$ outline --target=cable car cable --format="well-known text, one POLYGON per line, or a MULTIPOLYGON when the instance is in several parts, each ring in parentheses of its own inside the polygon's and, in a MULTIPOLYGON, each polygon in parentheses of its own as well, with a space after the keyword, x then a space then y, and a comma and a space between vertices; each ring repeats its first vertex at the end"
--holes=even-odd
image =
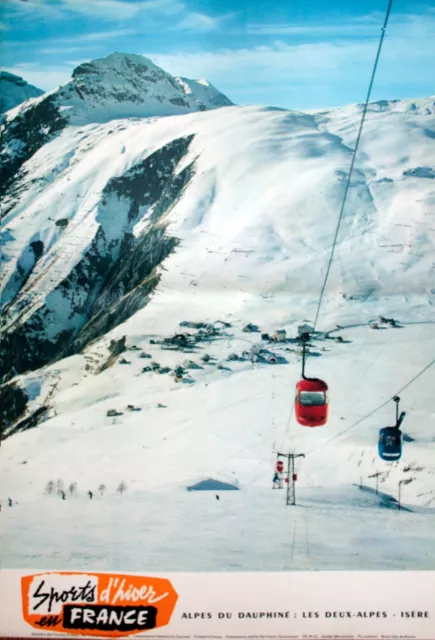
POLYGON ((381 404, 376 408, 366 415, 358 420, 353 424, 349 427, 325 442, 319 447, 305 455, 309 455, 320 449, 325 447, 333 441, 334 441, 364 421, 385 406, 394 399, 398 396, 407 388, 418 378, 430 368, 435 363, 435 359, 434 359, 425 367, 404 386, 396 393, 391 397, 381 404))
POLYGON ((309 427, 320 427, 327 423, 328 416, 328 400, 327 396, 328 386, 324 381, 316 378, 309 378, 305 375, 306 353, 306 343, 309 339, 309 333, 315 334, 321 306, 333 260, 341 222, 343 216, 357 154, 361 138, 377 68, 379 61, 393 0, 388 0, 387 7, 367 93, 363 109, 351 162, 337 224, 329 260, 318 303, 313 327, 309 332, 300 336, 303 341, 302 362, 302 378, 297 385, 298 398, 295 402, 295 411, 297 423, 309 427), (316 403, 307 401, 309 396, 317 398, 316 403), (317 403, 319 398, 323 399, 321 403, 317 403), (302 402, 302 393, 306 401, 302 402))
MULTIPOLYGON (((388 3, 382 28, 377 51, 372 71, 366 98, 364 105, 356 141, 354 150, 352 156, 351 164, 346 184, 334 238, 333 244, 323 284, 321 290, 313 326, 313 333, 315 332, 319 316, 325 290, 333 260, 341 222, 344 212, 357 153, 368 108, 370 98, 379 61, 386 30, 392 6, 392 0, 389 0, 388 3)), ((285 431, 284 438, 286 437, 295 405, 294 401, 285 431)), ((305 348, 303 354, 303 379, 305 379, 305 348)))
POLYGON ((331 253, 325 277, 321 291, 313 327, 313 334, 315 331, 323 298, 332 263, 340 226, 346 202, 353 170, 364 123, 366 116, 369 102, 377 68, 384 39, 387 25, 391 10, 393 0, 389 0, 379 42, 378 48, 372 72, 366 99, 364 106, 354 151, 352 157, 350 169, 348 176, 334 239, 331 253))

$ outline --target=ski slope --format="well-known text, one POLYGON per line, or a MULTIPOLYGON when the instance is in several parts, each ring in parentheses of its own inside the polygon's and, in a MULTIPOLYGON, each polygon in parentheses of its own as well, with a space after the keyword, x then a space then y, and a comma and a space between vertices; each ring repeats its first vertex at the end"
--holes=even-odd
MULTIPOLYGON (((341 432, 395 392, 427 359, 427 352, 435 346, 435 335, 427 340, 421 324, 374 333, 367 327, 341 333, 352 335, 352 343, 338 346, 317 360, 316 372, 331 383, 331 419, 324 429, 307 429, 287 420, 299 365, 257 365, 229 362, 232 371, 192 370, 193 384, 178 385, 167 376, 139 372, 144 362, 136 351, 126 352, 131 365, 118 365, 95 377, 84 374, 80 385, 70 386, 72 364, 65 363, 55 371, 62 382, 56 401, 57 416, 33 430, 14 436, 3 443, 2 497, 12 496, 19 503, 2 511, 2 566, 74 568, 88 564, 100 568, 197 571, 220 570, 342 569, 433 569, 434 528, 434 450, 433 433, 435 409, 430 375, 403 394, 402 402, 408 413, 402 430, 416 441, 404 444, 404 454, 400 463, 385 463, 376 456, 378 427, 391 423, 395 411, 392 403, 348 433, 341 432), (298 461, 297 507, 286 507, 284 492, 270 489, 276 450, 290 450, 307 455, 298 461), (239 491, 187 491, 187 487, 206 477, 237 484, 239 491), (46 483, 61 478, 66 490, 70 482, 77 482, 78 497, 43 496, 46 483), (397 499, 398 480, 413 479, 402 487, 402 504, 411 511, 397 511, 397 503, 375 495, 375 480, 368 476, 381 471, 380 492, 397 499), (125 413, 109 419, 104 413, 113 406, 125 413), (115 492, 121 480, 129 487, 122 497, 115 492), (137 412, 124 412, 130 402, 142 410, 137 412), (101 497, 97 490, 102 483, 108 487, 101 497), (90 489, 95 494, 91 502, 86 494, 90 489), (359 489, 360 479, 367 491, 359 489)), ((215 351, 216 356, 231 351, 225 343, 215 351)), ((165 363, 177 355, 169 351, 165 363)))
MULTIPOLYGON (((434 547, 435 404, 432 368, 403 392, 401 408, 408 412, 402 430, 409 438, 399 463, 385 463, 377 457, 378 430, 394 421, 393 401, 353 428, 354 423, 388 400, 431 362, 435 351, 434 288, 433 180, 426 176, 435 162, 431 145, 435 121, 429 98, 413 109, 406 105, 371 110, 317 329, 344 337, 341 345, 320 334, 314 342, 306 373, 328 380, 332 414, 325 428, 309 429, 297 425, 291 412, 295 385, 300 375, 300 356, 293 342, 267 347, 282 359, 278 364, 226 361, 231 352, 239 355, 260 340, 260 334, 282 328, 294 339, 299 324, 313 320, 331 246, 360 112, 358 106, 326 113, 305 114, 258 107, 229 107, 209 112, 68 128, 29 159, 20 200, 6 217, 6 266, 2 289, 11 301, 18 286, 16 271, 32 238, 44 239, 45 252, 24 286, 36 294, 35 306, 24 309, 30 315, 49 298, 56 320, 50 327, 53 337, 67 326, 71 300, 60 296, 57 286, 83 254, 102 224, 114 242, 124 230, 131 204, 121 198, 101 215, 101 194, 110 177, 120 176, 173 139, 194 135, 177 172, 194 162, 193 178, 164 217, 166 231, 181 241, 160 267, 161 278, 148 304, 79 354, 17 377, 30 396, 29 412, 50 398, 50 420, 2 442, 0 477, 2 566, 123 568, 152 570, 433 569, 434 547), (231 322, 230 328, 192 353, 164 350, 151 342, 178 333, 180 320, 231 322), (286 507, 284 492, 271 489, 276 452, 290 450, 307 456, 298 460, 297 507, 286 507), (96 368, 107 359, 109 341, 123 337, 138 348, 121 354, 129 364, 116 363, 96 376, 96 368), (152 360, 172 369, 188 358, 200 364, 178 384, 171 375, 141 371, 152 360), (238 492, 190 492, 185 488, 206 478, 237 484, 238 492), (64 487, 77 481, 78 497, 44 496, 47 483, 61 479, 64 487), (381 472, 379 490, 396 499, 401 480, 404 512, 390 498, 373 495, 375 472, 381 472), (397 319, 401 327, 372 330, 369 323, 380 314, 397 319), (50 217, 70 219, 66 232, 53 228, 50 217), (259 325, 261 333, 242 332, 248 321, 259 325), (121 497, 115 491, 122 480, 129 487, 121 497), (105 415, 112 407, 123 413, 113 419, 105 415), (199 363, 204 352, 212 356, 211 364, 199 363), (108 486, 102 497, 97 490, 101 484, 108 486), (129 403, 141 411, 126 412, 129 403), (152 358, 139 358, 140 350, 152 358)), ((142 208, 132 233, 146 233, 152 211, 142 208)), ((10 311, 12 324, 21 320, 19 305, 10 311)))
POLYGON ((433 538, 434 512, 411 513, 383 508, 378 500, 355 487, 330 489, 300 489, 299 506, 284 508, 282 492, 259 488, 248 487, 241 491, 222 492, 219 503, 210 492, 185 492, 180 489, 157 492, 138 492, 128 498, 114 494, 88 503, 85 498, 60 503, 56 498, 48 498, 37 506, 34 502, 20 504, 21 509, 26 509, 26 527, 17 509, 12 508, 2 528, 4 539, 2 567, 26 568, 79 569, 164 572, 225 571, 355 570, 434 569, 433 538))

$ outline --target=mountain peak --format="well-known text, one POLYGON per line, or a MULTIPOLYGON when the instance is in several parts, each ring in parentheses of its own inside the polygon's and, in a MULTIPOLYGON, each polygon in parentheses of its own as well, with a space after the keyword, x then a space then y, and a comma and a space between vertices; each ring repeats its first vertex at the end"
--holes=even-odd
POLYGON ((63 105, 73 108, 77 120, 106 121, 111 118, 164 116, 212 109, 223 106, 229 106, 233 103, 206 80, 197 81, 186 79, 177 79, 156 65, 148 58, 143 55, 114 52, 105 57, 85 62, 74 69, 71 81, 59 89, 63 105))
POLYGON ((185 79, 176 79, 144 56, 114 52, 104 58, 84 62, 75 68, 69 81, 52 91, 9 112, 6 117, 7 129, 4 134, 4 144, 2 152, 2 167, 0 171, 0 192, 13 179, 20 167, 42 146, 69 125, 82 125, 107 122, 127 118, 146 118, 178 115, 211 110, 232 105, 231 101, 208 82, 185 79))
POLYGON ((117 52, 113 52, 105 57, 84 62, 75 68, 72 74, 72 78, 84 75, 104 74, 110 72, 119 73, 134 68, 138 71, 145 70, 149 68, 154 69, 158 69, 164 73, 163 70, 159 69, 152 61, 144 56, 136 54, 128 54, 117 52))

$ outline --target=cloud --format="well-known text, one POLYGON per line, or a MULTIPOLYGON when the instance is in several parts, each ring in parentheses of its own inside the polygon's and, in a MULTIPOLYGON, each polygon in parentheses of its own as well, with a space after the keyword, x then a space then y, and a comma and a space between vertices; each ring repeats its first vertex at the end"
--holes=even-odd
POLYGON ((213 52, 200 52, 196 53, 182 52, 178 54, 142 53, 157 64, 173 74, 194 77, 204 75, 225 74, 229 73, 235 78, 247 80, 257 78, 266 71, 268 77, 275 77, 279 75, 305 77, 308 72, 312 73, 323 72, 336 66, 340 52, 336 46, 328 43, 320 44, 297 45, 293 46, 277 41, 273 45, 239 49, 223 49, 213 52), (268 76, 271 71, 273 76, 268 76))
POLYGON ((174 27, 183 30, 206 31, 212 30, 217 28, 219 24, 219 19, 208 16, 204 14, 194 12, 190 12, 174 27))
MULTIPOLYGON (((28 17, 46 15, 51 15, 56 18, 67 19, 72 13, 88 17, 107 21, 118 22, 137 20, 141 17, 166 19, 172 18, 176 21, 171 28, 189 31, 209 31, 218 28, 223 21, 236 14, 232 13, 220 16, 210 16, 204 13, 189 10, 185 3, 181 0, 136 0, 132 1, 122 0, 45 0, 25 0, 8 0, 15 11, 21 10, 24 15, 28 17)), ((133 34, 119 31, 107 32, 108 37, 133 34)), ((79 39, 91 39, 85 35, 79 39)), ((102 32, 101 38, 106 37, 102 32)), ((96 34, 92 39, 97 39, 96 34)))
POLYGON ((49 0, 45 3, 44 0, 7 0, 3 4, 2 8, 4 17, 11 18, 15 17, 20 21, 31 21, 33 24, 35 21, 56 20, 62 19, 63 15, 64 15, 60 6, 53 3, 49 0))
POLYGON ((86 42, 87 41, 95 41, 111 39, 133 35, 137 32, 133 29, 120 29, 116 30, 102 31, 97 32, 93 32, 82 34, 70 39, 70 40, 86 42))
POLYGON ((247 27, 247 33, 257 35, 279 35, 322 36, 328 37, 335 36, 349 36, 353 37, 361 35, 376 35, 376 26, 381 27, 370 22, 366 24, 344 23, 337 25, 306 25, 284 24, 271 24, 267 23, 259 24, 249 24, 247 27))
POLYGON ((223 21, 225 21, 236 15, 236 13, 230 13, 214 17, 204 14, 196 12, 188 12, 181 21, 174 26, 175 29, 190 31, 203 32, 215 30, 221 27, 223 21))
MULTIPOLYGON (((188 77, 205 77, 236 102, 251 101, 270 104, 279 95, 294 96, 295 92, 313 95, 328 101, 322 106, 330 106, 334 103, 331 97, 346 95, 346 100, 356 102, 364 100, 366 90, 376 51, 377 41, 370 37, 326 42, 311 42, 291 44, 278 39, 269 44, 250 48, 222 49, 211 52, 195 52, 181 51, 169 54, 146 51, 144 55, 173 75, 188 77)), ((404 97, 395 93, 398 88, 402 92, 405 85, 408 96, 421 95, 421 91, 433 92, 430 81, 435 63, 435 51, 433 44, 435 37, 435 15, 407 16, 393 24, 387 33, 375 83, 375 92, 383 94, 387 97, 404 97)))
POLYGON ((60 6, 50 0, 7 0, 3 5, 3 11, 13 15, 18 14, 20 19, 32 19, 30 20, 51 18, 52 19, 58 19, 62 17, 62 11, 60 6))
MULTIPOLYGON (((63 55, 73 53, 78 53, 84 51, 83 45, 79 46, 60 46, 56 47, 56 46, 39 49, 38 52, 40 54, 44 54, 48 55, 59 54, 63 55)), ((97 45, 92 45, 90 46, 86 46, 86 51, 98 49, 101 48, 97 45)))
POLYGON ((135 2, 127 2, 123 0, 61 0, 62 5, 68 10, 77 13, 102 18, 108 20, 119 20, 132 19, 138 14, 143 11, 167 14, 182 11, 183 7, 182 3, 178 0, 146 0, 135 2))
MULTIPOLYGON (((367 38, 379 36, 383 25, 384 15, 379 12, 372 12, 372 13, 343 20, 338 23, 322 23, 308 22, 304 24, 286 23, 250 23, 247 25, 246 32, 251 35, 276 36, 302 36, 314 39, 325 38, 329 40, 336 38, 346 38, 351 39, 365 37, 367 38)), ((388 30, 393 29, 397 27, 404 28, 416 20, 421 23, 422 15, 400 14, 395 14, 390 17, 388 30)))
POLYGON ((21 18, 42 18, 65 19, 73 13, 107 21, 116 21, 131 20, 137 17, 141 12, 145 12, 164 16, 180 14, 185 8, 182 0, 136 0, 132 2, 125 0, 8 0, 7 8, 13 13, 18 13, 21 18))
POLYGON ((18 63, 16 64, 16 68, 24 68, 28 70, 29 69, 36 69, 40 68, 40 63, 38 62, 27 62, 25 63, 18 63))
POLYGON ((32 41, 16 41, 8 42, 8 46, 16 47, 20 46, 24 47, 30 45, 34 47, 38 54, 63 54, 84 52, 100 49, 107 39, 108 40, 134 35, 137 33, 135 29, 118 29, 115 30, 91 32, 69 37, 58 38, 46 40, 32 41), (70 46, 70 43, 78 43, 84 43, 82 44, 70 46), (103 44, 86 44, 89 43, 99 43, 103 44))
POLYGON ((339 23, 330 23, 326 22, 318 23, 314 22, 294 23, 248 23, 246 31, 250 34, 259 35, 287 35, 321 37, 347 36, 354 37, 363 35, 368 36, 375 35, 379 33, 383 23, 383 16, 378 12, 371 12, 373 13, 341 20, 339 23))
POLYGON ((6 0, 6 2, 3 6, 3 8, 18 8, 24 11, 31 10, 35 8, 39 8, 44 9, 45 5, 43 0, 6 0))

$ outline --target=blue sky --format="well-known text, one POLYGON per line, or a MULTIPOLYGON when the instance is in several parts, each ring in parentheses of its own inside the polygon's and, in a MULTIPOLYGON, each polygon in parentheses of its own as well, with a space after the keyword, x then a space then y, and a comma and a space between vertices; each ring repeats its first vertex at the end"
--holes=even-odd
MULTIPOLYGON (((206 78, 238 104, 263 104, 287 108, 304 109, 338 106, 364 100, 386 7, 387 0, 2 0, 0 7, 2 68, 22 76, 29 82, 47 91, 67 81, 74 67, 85 60, 102 57, 114 51, 143 54, 172 74, 195 78, 206 78)), ((423 97, 435 94, 435 0, 394 0, 391 16, 372 99, 423 97)))

